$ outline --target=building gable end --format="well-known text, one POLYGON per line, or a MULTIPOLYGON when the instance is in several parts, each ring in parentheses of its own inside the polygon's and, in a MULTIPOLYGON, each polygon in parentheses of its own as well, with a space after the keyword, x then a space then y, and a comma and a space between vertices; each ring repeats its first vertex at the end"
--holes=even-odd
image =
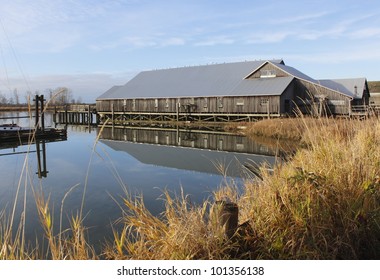
MULTIPOLYGON (((266 78, 285 77, 292 76, 281 69, 276 66, 276 65, 269 61, 266 61, 252 72, 247 75, 244 79, 249 79, 266 78)), ((283 61, 281 61, 280 65, 285 65, 283 61)))

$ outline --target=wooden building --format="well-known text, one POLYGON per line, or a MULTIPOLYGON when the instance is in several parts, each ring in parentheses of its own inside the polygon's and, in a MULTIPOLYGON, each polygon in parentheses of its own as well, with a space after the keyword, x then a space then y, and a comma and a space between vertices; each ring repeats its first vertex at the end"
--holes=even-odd
POLYGON ((317 114, 350 115, 352 106, 358 104, 368 105, 368 99, 369 95, 368 86, 365 79, 330 80, 315 80, 294 68, 286 65, 282 59, 272 61, 254 61, 218 64, 148 71, 144 71, 140 73, 123 86, 114 86, 97 98, 96 109, 102 121, 108 119, 116 123, 124 122, 151 121, 217 121, 250 120, 256 118, 285 116, 294 114, 296 108, 307 114, 317 114))

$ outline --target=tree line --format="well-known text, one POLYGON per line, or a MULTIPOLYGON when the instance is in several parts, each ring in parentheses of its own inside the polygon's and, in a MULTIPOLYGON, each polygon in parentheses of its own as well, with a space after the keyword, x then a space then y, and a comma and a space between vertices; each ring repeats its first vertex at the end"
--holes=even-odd
POLYGON ((15 88, 11 94, 5 94, 0 91, 0 105, 25 105, 29 103, 33 102, 34 96, 43 94, 45 99, 52 105, 78 104, 82 103, 82 97, 75 98, 72 92, 69 88, 64 87, 60 87, 55 89, 47 89, 42 92, 38 91, 34 92, 28 91, 24 94, 20 94, 18 90, 15 88))

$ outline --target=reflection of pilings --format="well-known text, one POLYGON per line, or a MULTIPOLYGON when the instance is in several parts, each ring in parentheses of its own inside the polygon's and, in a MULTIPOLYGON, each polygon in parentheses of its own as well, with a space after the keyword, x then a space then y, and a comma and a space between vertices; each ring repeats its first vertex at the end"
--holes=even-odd
POLYGON ((41 141, 37 140, 36 143, 37 161, 38 167, 38 171, 37 173, 39 178, 45 177, 46 179, 47 175, 48 171, 47 172, 46 155, 46 145, 44 140, 41 141), (42 161, 41 158, 41 150, 42 152, 42 161))
POLYGON ((103 127, 100 139, 106 139, 120 141, 125 141, 172 146, 177 146, 202 149, 243 153, 258 154, 271 156, 276 155, 278 151, 262 144, 252 141, 248 138, 240 135, 233 135, 226 133, 220 133, 183 129, 176 127, 172 129, 160 129, 134 128, 130 127, 122 128, 118 128, 114 126, 103 127))

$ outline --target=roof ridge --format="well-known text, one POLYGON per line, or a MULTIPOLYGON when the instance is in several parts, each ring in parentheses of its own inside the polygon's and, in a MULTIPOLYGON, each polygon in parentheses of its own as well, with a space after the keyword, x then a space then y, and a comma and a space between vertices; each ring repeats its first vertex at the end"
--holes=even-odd
POLYGON ((243 61, 227 62, 212 62, 204 64, 195 65, 179 66, 175 67, 159 68, 141 71, 140 73, 143 72, 160 71, 167 70, 184 69, 188 68, 207 67, 211 66, 230 65, 234 64, 251 63, 256 63, 260 62, 264 63, 269 62, 281 64, 284 63, 283 59, 278 59, 268 60, 262 59, 264 60, 259 59, 257 60, 247 60, 243 61))

